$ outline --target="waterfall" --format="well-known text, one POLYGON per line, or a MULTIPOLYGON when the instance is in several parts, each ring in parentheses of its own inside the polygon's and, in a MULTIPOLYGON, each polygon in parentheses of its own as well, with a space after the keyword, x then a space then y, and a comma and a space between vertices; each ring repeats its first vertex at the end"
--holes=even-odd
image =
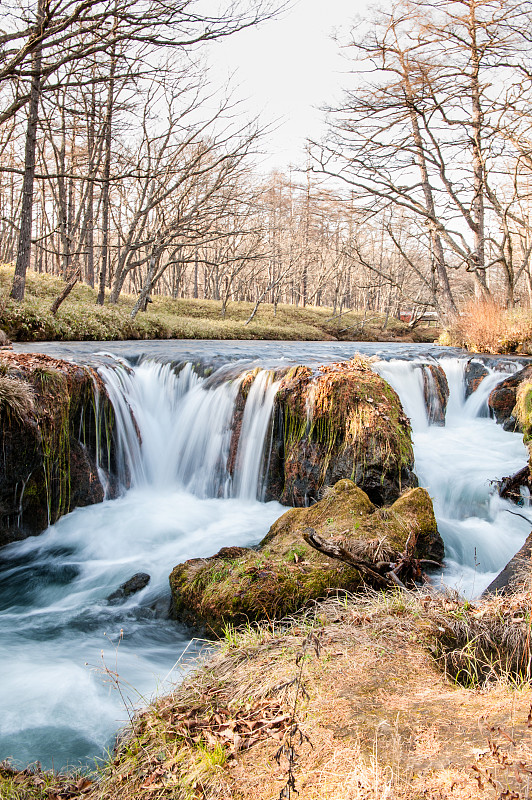
POLYGON ((265 453, 265 442, 270 423, 275 396, 279 383, 273 380, 273 373, 268 370, 256 370, 245 403, 233 474, 228 469, 231 441, 235 432, 232 427, 236 401, 242 381, 250 371, 224 367, 208 378, 199 377, 190 362, 177 371, 172 364, 146 360, 133 368, 119 359, 98 368, 115 410, 117 424, 119 475, 122 485, 162 487, 179 485, 199 497, 236 497, 253 500, 262 495, 260 476, 265 453))
MULTIPOLYGON (((272 426, 271 421, 277 374, 246 361, 226 364, 211 375, 199 374, 192 361, 179 364, 142 359, 134 366, 114 356, 100 358, 98 368, 114 408, 116 423, 115 457, 122 492, 119 498, 71 512, 41 535, 5 547, 0 554, 0 640, 3 654, 0 663, 0 760, 10 756, 25 763, 39 759, 46 766, 89 761, 112 743, 116 729, 127 720, 126 710, 105 681, 105 665, 119 673, 132 700, 146 702, 157 684, 165 689, 164 676, 174 677, 173 667, 190 643, 190 633, 167 617, 168 575, 173 566, 190 558, 208 557, 225 545, 253 546, 286 509, 276 502, 261 503, 272 426), (152 576, 146 588, 120 605, 110 605, 106 598, 123 582, 141 570, 152 576)), ((447 555, 443 580, 474 597, 523 543, 531 525, 510 513, 512 506, 497 496, 489 482, 522 468, 528 456, 519 434, 508 433, 487 416, 487 397, 506 374, 492 369, 469 398, 464 400, 464 358, 421 356, 414 357, 379 361, 374 368, 395 388, 412 423, 416 473, 431 495, 447 555), (444 427, 429 424, 425 401, 423 373, 427 366, 444 368, 450 392, 444 427)), ((331 361, 339 356, 331 344, 331 361)), ((507 371, 519 367, 506 362, 507 371)))
POLYGON ((497 495, 493 482, 518 470, 526 463, 528 455, 520 434, 506 432, 488 416, 488 398, 492 389, 520 365, 509 365, 507 373, 489 369, 489 373, 466 401, 464 387, 464 369, 468 359, 442 358, 439 364, 445 372, 450 391, 444 427, 428 424, 422 383, 419 378, 418 361, 380 361, 374 368, 395 388, 412 423, 415 469, 420 485, 427 489, 432 498, 437 522, 446 548, 446 565, 442 580, 469 597, 475 597, 485 588, 520 547, 530 531, 531 523, 511 513, 515 508, 497 495))
POLYGON ((270 424, 275 395, 280 383, 273 380, 273 373, 263 370, 256 377, 252 385, 246 402, 236 460, 235 495, 242 499, 254 499, 258 496, 262 499, 264 492, 263 482, 260 481, 260 474, 265 454, 266 435, 270 424))

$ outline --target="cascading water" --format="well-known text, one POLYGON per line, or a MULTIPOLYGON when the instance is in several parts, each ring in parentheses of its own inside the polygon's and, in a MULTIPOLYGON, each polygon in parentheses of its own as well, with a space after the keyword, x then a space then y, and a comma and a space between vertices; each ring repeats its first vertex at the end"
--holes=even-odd
POLYGON ((58 766, 99 755, 128 716, 116 691, 111 691, 104 667, 119 672, 126 696, 139 705, 162 682, 191 640, 187 630, 161 615, 169 600, 168 576, 173 566, 189 558, 211 555, 224 545, 256 544, 285 509, 276 502, 260 503, 256 500, 263 444, 272 408, 274 389, 269 373, 258 373, 249 396, 261 424, 250 430, 244 418, 242 432, 251 439, 240 446, 242 475, 237 462, 234 489, 227 465, 235 400, 242 376, 225 370, 207 379, 198 377, 189 363, 177 372, 168 364, 146 361, 133 368, 122 362, 109 363, 99 368, 114 406, 119 437, 120 480, 132 486, 117 499, 74 511, 39 536, 5 547, 0 556, 0 638, 3 647, 0 668, 0 758, 12 757, 22 763, 40 759, 46 766, 58 766), (106 597, 139 570, 151 574, 149 586, 117 607, 109 604, 106 597))
POLYGON ((260 480, 260 471, 263 463, 265 443, 275 396, 280 382, 273 381, 273 373, 263 370, 255 379, 250 389, 245 408, 236 459, 235 495, 242 499, 252 500, 258 496, 262 499, 264 492, 260 480))
POLYGON ((446 547, 446 566, 442 578, 443 582, 456 588, 464 595, 472 597, 481 593, 521 546, 530 530, 530 523, 515 514, 515 507, 495 494, 493 481, 514 473, 526 463, 528 455, 520 434, 508 433, 488 417, 487 401, 491 390, 508 375, 495 370, 486 376, 477 389, 465 401, 464 376, 465 359, 442 359, 439 363, 445 372, 450 390, 444 427, 429 425, 425 403, 419 361, 381 361, 374 367, 398 392, 403 406, 412 423, 416 473, 420 484, 428 490, 432 498, 438 526, 446 547))
MULTIPOLYGON (((173 566, 191 557, 209 556, 225 545, 243 545, 257 543, 285 508, 276 503, 258 503, 267 450, 265 446, 276 385, 271 371, 258 371, 249 391, 241 423, 239 446, 234 450, 235 403, 248 366, 228 365, 207 378, 198 376, 189 362, 177 370, 167 363, 144 361, 133 367, 114 358, 99 367, 114 407, 119 436, 118 461, 121 483, 131 487, 117 499, 74 511, 38 537, 8 546, 0 554, 0 639, 3 653, 0 665, 0 759, 11 756, 23 763, 37 759, 57 767, 99 754, 128 715, 119 698, 106 681, 105 665, 120 674, 127 698, 141 704, 156 688, 164 689, 164 681, 190 641, 188 632, 160 613, 168 599, 168 575, 173 566), (151 574, 149 586, 116 607, 105 600, 119 585, 140 570, 151 574)), ((445 578, 466 593, 478 594, 523 542, 530 528, 526 521, 509 513, 513 508, 491 492, 490 481, 523 467, 527 457, 520 435, 507 433, 487 417, 487 394, 505 374, 493 371, 464 402, 463 358, 429 362, 443 365, 450 389, 445 428, 429 424, 425 404, 422 359, 381 361, 375 368, 395 387, 413 424, 417 475, 430 492, 447 550, 445 578)))

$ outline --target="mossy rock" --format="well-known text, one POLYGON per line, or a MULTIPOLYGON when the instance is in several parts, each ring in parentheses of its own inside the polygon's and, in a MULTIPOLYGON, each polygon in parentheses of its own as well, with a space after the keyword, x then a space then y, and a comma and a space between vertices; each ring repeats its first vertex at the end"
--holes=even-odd
POLYGON ((175 567, 170 576, 174 618, 218 636, 227 625, 238 625, 257 620, 281 618, 296 611, 310 601, 340 590, 354 591, 361 588, 364 582, 359 571, 323 555, 306 544, 301 533, 310 526, 322 537, 341 541, 348 548, 379 548, 391 558, 404 550, 409 536, 416 536, 415 555, 442 560, 443 544, 438 532, 430 498, 426 490, 419 488, 410 489, 391 506, 378 509, 372 504, 367 495, 350 480, 344 479, 337 483, 322 500, 311 507, 290 509, 273 525, 257 550, 245 548, 224 548, 212 558, 190 560, 175 567))
POLYGON ((519 384, 517 389, 515 406, 512 411, 512 416, 516 419, 523 434, 523 441, 530 449, 532 441, 532 381, 526 380, 519 384))
POLYGON ((391 503, 407 488, 418 485, 413 469, 414 461, 409 420, 404 413, 398 396, 389 384, 372 370, 368 359, 357 357, 347 362, 320 366, 315 373, 309 367, 299 366, 289 371, 282 380, 276 398, 272 450, 267 485, 266 499, 277 499, 288 505, 303 506, 320 498, 324 487, 333 485, 342 478, 351 479, 368 494, 372 502, 381 505, 391 503))
POLYGON ((86 368, 41 354, 17 354, 3 353, 0 368, 3 392, 0 404, 0 545, 42 532, 46 527, 76 507, 100 502, 104 496, 96 464, 96 453, 99 448, 103 453, 107 448, 99 447, 102 437, 110 434, 110 405, 105 395, 101 393, 100 402, 104 431, 97 429, 95 409, 94 384, 99 381, 97 373, 86 368), (18 389, 16 394, 10 388, 11 384, 18 389), (27 402, 21 404, 24 395, 27 402))

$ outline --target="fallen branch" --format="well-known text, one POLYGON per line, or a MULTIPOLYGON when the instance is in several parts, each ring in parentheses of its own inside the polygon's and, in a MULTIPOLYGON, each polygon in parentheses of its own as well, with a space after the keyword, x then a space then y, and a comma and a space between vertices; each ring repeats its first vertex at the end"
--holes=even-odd
POLYGON ((313 528, 306 528, 302 534, 304 539, 310 546, 329 557, 337 559, 357 569, 369 577, 378 585, 387 588, 394 588, 396 585, 403 589, 407 589, 393 570, 393 562, 381 562, 374 564, 363 559, 358 558, 341 546, 321 539, 313 528), (383 572, 379 572, 382 568, 383 572))
POLYGON ((73 273, 70 278, 70 279, 61 293, 53 302, 50 308, 50 311, 54 316, 63 302, 68 296, 74 287, 81 276, 81 267, 79 266, 73 273))

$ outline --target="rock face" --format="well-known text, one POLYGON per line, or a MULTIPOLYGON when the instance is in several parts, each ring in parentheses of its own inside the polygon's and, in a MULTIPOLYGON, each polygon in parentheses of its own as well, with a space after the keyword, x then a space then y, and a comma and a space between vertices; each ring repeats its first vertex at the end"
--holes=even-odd
POLYGON ((423 379, 423 383, 425 404, 429 423, 441 426, 445 426, 445 416, 447 404, 449 396, 449 388, 447 378, 444 371, 440 365, 432 364, 421 364, 423 379))
POLYGON ((499 422, 506 430, 516 430, 520 429, 520 423, 513 414, 516 405, 517 393, 519 386, 532 380, 532 365, 528 365, 521 370, 510 376, 496 386, 490 394, 488 402, 489 407, 498 424, 499 422))
POLYGON ((276 398, 271 451, 266 483, 266 499, 276 499, 288 505, 303 506, 319 499, 324 488, 344 478, 352 479, 376 505, 393 502, 405 488, 416 486, 417 480, 413 470, 414 461, 409 420, 404 414, 397 394, 380 376, 373 372, 365 359, 356 358, 348 362, 322 366, 315 372, 305 365, 292 369, 282 378, 276 398))
MULTIPOLYGON (((96 374, 87 369, 43 355, 3 352, 0 359, 0 457, 2 464, 0 475, 0 544, 40 533, 51 523, 74 508, 99 502, 103 499, 103 490, 98 476, 95 456, 99 434, 96 428, 93 379, 97 379, 96 374)), ((112 415, 111 406, 103 398, 103 414, 112 415)))
POLYGON ((527 538, 524 544, 520 549, 483 593, 484 597, 494 594, 504 595, 519 591, 528 590, 530 585, 531 569, 532 543, 532 532, 527 538))
POLYGON ((489 373, 489 371, 484 364, 479 361, 472 359, 470 359, 467 364, 464 371, 465 395, 466 399, 476 390, 482 381, 489 373))
POLYGON ((443 543, 438 532, 430 498, 425 489, 415 488, 407 491, 390 507, 377 509, 366 494, 350 480, 340 480, 322 500, 309 508, 291 508, 273 525, 257 550, 244 548, 224 548, 212 558, 190 560, 175 567, 170 576, 173 604, 173 615, 176 619, 215 634, 221 633, 227 624, 239 624, 264 618, 280 618, 297 610, 310 600, 326 596, 330 591, 343 590, 354 591, 362 586, 363 580, 358 570, 323 555, 307 545, 302 536, 302 531, 311 526, 322 538, 333 538, 368 558, 391 558, 403 551, 410 535, 416 536, 415 555, 440 561, 443 557, 443 543))

